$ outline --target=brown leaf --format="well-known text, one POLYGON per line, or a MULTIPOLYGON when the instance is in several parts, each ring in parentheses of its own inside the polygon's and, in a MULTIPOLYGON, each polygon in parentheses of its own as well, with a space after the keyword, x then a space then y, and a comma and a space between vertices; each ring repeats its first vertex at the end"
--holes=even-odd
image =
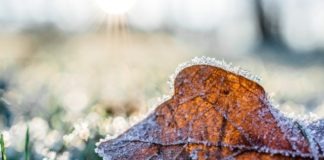
POLYGON ((298 122, 284 117, 275 109, 270 104, 262 87, 258 84, 241 76, 216 67, 205 65, 195 65, 184 69, 177 75, 174 86, 175 89, 173 97, 157 107, 154 113, 138 124, 134 126, 116 139, 105 141, 99 144, 97 151, 99 154, 107 159, 234 159, 291 159, 295 156, 295 159, 313 159, 323 158, 323 149, 319 140, 306 133, 308 128, 298 122))

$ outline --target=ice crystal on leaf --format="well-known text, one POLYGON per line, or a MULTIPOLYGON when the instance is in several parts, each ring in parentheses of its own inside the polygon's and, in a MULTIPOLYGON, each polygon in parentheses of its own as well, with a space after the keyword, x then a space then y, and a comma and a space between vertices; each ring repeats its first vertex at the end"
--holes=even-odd
POLYGON ((212 58, 194 58, 190 63, 186 63, 178 68, 172 82, 174 93, 170 98, 161 104, 145 119, 116 138, 100 142, 96 152, 105 159, 227 159, 323 159, 324 144, 323 137, 324 123, 320 120, 313 122, 292 119, 285 116, 277 109, 273 107, 262 87, 256 82, 259 78, 239 68, 212 58))
POLYGON ((179 72, 183 70, 185 68, 195 65, 208 65, 224 69, 225 70, 229 71, 242 76, 253 81, 260 82, 261 78, 257 75, 255 75, 246 70, 245 70, 238 66, 233 66, 232 63, 227 63, 226 61, 222 60, 218 60, 214 58, 202 56, 203 57, 196 57, 187 62, 183 63, 179 65, 178 66, 175 71, 174 74, 171 75, 168 82, 170 89, 171 93, 173 90, 175 77, 177 76, 179 72))

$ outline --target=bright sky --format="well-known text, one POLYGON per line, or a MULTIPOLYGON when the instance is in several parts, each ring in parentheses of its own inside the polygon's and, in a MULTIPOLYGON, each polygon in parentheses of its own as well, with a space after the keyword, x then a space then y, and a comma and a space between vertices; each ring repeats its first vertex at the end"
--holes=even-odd
POLYGON ((159 27, 163 24, 170 23, 177 26, 195 29, 208 29, 215 28, 223 19, 231 19, 241 17, 250 17, 250 4, 240 0, 202 0, 198 1, 194 0, 117 0, 98 0, 94 1, 88 0, 0 0, 0 23, 7 25, 14 25, 18 26, 23 25, 33 24, 52 23, 66 30, 83 28, 97 21, 106 13, 117 14, 128 12, 129 20, 131 24, 144 29, 155 29, 159 27))
MULTIPOLYGON (((252 32, 256 32, 255 23, 255 14, 252 0, 0 0, 0 31, 15 31, 30 25, 54 24, 61 29, 67 31, 82 31, 103 23, 107 14, 114 15, 123 14, 127 11, 128 25, 147 31, 170 27, 173 29, 178 30, 211 31, 218 30, 221 38, 227 38, 233 36, 238 39, 242 36, 254 36, 252 32)), ((278 13, 282 29, 280 33, 291 47, 300 50, 307 50, 323 46, 324 40, 324 20, 324 1, 320 0, 304 1, 289 0, 283 1, 276 0, 272 1, 266 1, 265 5, 270 13, 278 13), (270 7, 274 4, 278 4, 277 11, 270 7)))

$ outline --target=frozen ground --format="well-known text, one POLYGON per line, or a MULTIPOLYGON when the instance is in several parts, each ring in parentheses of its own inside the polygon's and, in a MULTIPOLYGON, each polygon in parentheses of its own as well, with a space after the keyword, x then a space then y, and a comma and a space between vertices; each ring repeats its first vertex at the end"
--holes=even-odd
MULTIPOLYGON (((61 35, 40 37, 28 34, 0 34, 0 69, 1 105, 3 114, 0 115, 1 120, 0 127, 7 138, 8 154, 12 156, 23 151, 24 130, 27 122, 31 128, 31 134, 34 145, 33 150, 35 157, 77 158, 78 154, 92 152, 95 142, 106 135, 115 136, 143 118, 154 106, 158 97, 169 93, 167 82, 168 78, 174 71, 179 64, 189 60, 194 57, 205 55, 230 62, 235 66, 240 66, 263 79, 259 82, 278 104, 281 111, 303 115, 307 115, 313 112, 320 118, 324 118, 324 66, 316 57, 307 59, 308 55, 297 55, 271 49, 264 49, 234 54, 221 51, 216 48, 206 48, 202 46, 195 45, 194 40, 186 40, 172 37, 167 34, 129 34, 121 39, 108 38, 103 33, 93 33, 70 36, 61 35), (44 138, 49 141, 44 142, 44 138)), ((97 155, 87 154, 93 158, 97 155)))

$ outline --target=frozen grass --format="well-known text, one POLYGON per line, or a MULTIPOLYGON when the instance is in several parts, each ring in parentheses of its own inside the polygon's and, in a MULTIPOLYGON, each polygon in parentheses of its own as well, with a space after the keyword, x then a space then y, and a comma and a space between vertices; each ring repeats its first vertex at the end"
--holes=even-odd
MULTIPOLYGON (((106 37, 96 34, 77 36, 62 40, 59 44, 53 43, 37 43, 25 37, 7 42, 6 45, 11 54, 0 54, 0 71, 0 103, 1 113, 0 117, 9 121, 1 121, 0 125, 7 151, 7 159, 23 159, 25 152, 24 146, 26 129, 26 124, 29 124, 29 140, 32 144, 28 151, 30 159, 56 159, 60 160, 77 159, 89 159, 93 160, 100 159, 94 151, 95 143, 104 137, 114 137, 145 117, 149 111, 165 100, 167 96, 156 103, 156 98, 168 92, 167 80, 178 64, 200 55, 205 52, 199 52, 193 48, 165 35, 144 36, 138 35, 131 37, 132 43, 111 42, 106 37), (27 46, 32 42, 32 46, 27 46)), ((269 61, 263 61, 253 56, 246 56, 235 59, 220 57, 216 52, 210 57, 222 58, 262 76, 263 80, 260 84, 271 93, 276 93, 275 98, 280 103, 280 109, 305 115, 311 111, 318 113, 320 117, 324 117, 323 85, 324 78, 322 66, 309 66, 297 68, 286 64, 279 64, 269 61)))
POLYGON ((1 132, 0 137, 0 146, 1 156, 1 160, 6 160, 7 158, 6 157, 5 144, 3 143, 5 143, 3 138, 3 134, 1 132))
POLYGON ((29 150, 30 146, 30 137, 29 128, 28 126, 25 134, 25 139, 24 154, 24 158, 25 160, 29 160, 30 158, 30 148, 29 150))

